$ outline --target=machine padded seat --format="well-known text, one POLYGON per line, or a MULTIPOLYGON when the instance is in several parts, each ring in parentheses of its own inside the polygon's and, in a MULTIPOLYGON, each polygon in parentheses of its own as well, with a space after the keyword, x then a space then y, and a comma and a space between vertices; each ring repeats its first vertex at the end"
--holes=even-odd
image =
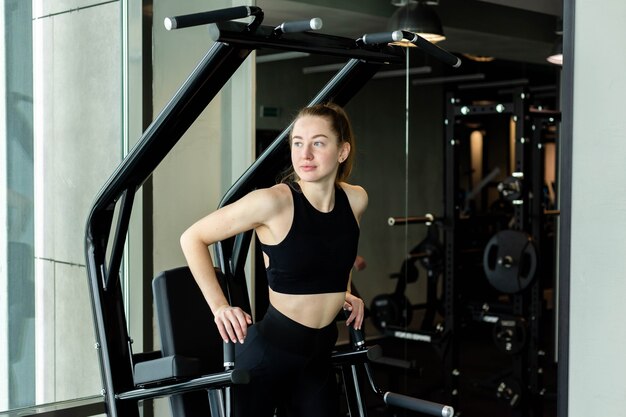
POLYGON ((223 372, 223 342, 214 322, 212 313, 193 277, 189 268, 185 266, 162 272, 154 278, 152 285, 157 318, 163 356, 181 355, 191 358, 199 358, 201 362, 202 372, 223 372))
POLYGON ((135 385, 140 386, 151 384, 174 379, 178 380, 191 378, 199 375, 201 364, 199 358, 191 358, 179 355, 174 355, 136 363, 134 369, 134 379, 135 385))
MULTIPOLYGON (((215 325, 212 314, 188 267, 181 267, 159 273, 152 282, 153 294, 161 345, 161 357, 136 363, 134 369, 134 381, 137 386, 144 386, 174 379, 189 379, 209 374, 223 372, 223 342, 215 325)), ((170 401, 173 416, 209 415, 209 402, 206 392, 199 391, 171 396, 170 401)))

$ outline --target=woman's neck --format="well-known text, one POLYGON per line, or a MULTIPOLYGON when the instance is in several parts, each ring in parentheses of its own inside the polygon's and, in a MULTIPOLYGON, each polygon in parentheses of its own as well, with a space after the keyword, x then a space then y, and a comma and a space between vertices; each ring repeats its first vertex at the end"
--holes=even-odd
POLYGON ((307 182, 300 180, 297 183, 309 202, 318 210, 322 212, 329 212, 333 209, 335 201, 335 182, 327 182, 319 183, 307 182))

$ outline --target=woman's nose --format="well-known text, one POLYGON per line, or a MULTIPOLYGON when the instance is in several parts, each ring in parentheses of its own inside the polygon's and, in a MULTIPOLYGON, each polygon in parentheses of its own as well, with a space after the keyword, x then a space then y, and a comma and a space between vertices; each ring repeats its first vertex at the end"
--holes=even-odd
POLYGON ((306 159, 311 159, 313 156, 312 150, 310 145, 305 145, 302 149, 302 156, 306 159))

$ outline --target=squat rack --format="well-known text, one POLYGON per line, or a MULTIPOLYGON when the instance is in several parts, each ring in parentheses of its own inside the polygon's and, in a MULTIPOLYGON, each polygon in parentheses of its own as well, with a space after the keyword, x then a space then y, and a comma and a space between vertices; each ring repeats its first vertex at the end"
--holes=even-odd
MULTIPOLYGON (((387 44, 404 37, 438 59, 455 66, 461 63, 457 57, 408 32, 365 35, 357 40, 307 31, 313 29, 302 22, 288 22, 278 27, 262 26, 263 12, 259 7, 241 6, 232 8, 172 18, 167 23, 172 29, 209 24, 209 34, 215 42, 164 108, 157 116, 97 194, 87 219, 85 235, 85 252, 98 355, 103 383, 102 393, 109 416, 139 416, 137 401, 203 387, 237 381, 241 376, 231 369, 211 380, 199 378, 182 382, 171 381, 142 391, 141 398, 134 395, 137 388, 133 380, 133 366, 142 360, 144 354, 132 352, 132 340, 127 331, 127 320, 124 309, 120 270, 135 194, 165 157, 253 50, 268 48, 344 57, 350 60, 319 92, 309 103, 313 104, 331 101, 343 106, 385 65, 404 63, 405 55, 401 48, 387 44), (252 16, 252 22, 248 24, 229 21, 252 16)), ((251 237, 250 231, 216 244, 216 265, 224 274, 227 295, 238 298, 230 300, 250 311, 243 269, 251 237)), ((269 147, 244 173, 223 198, 220 206, 230 203, 256 188, 271 185, 276 175, 282 168, 280 162, 287 145, 288 126, 269 147)))
MULTIPOLYGON (((547 210, 541 197, 544 179, 544 148, 541 134, 544 127, 557 124, 560 120, 560 112, 535 109, 530 103, 530 93, 526 87, 516 87, 511 90, 510 100, 494 104, 478 105, 466 104, 453 92, 448 93, 446 99, 445 142, 445 250, 444 297, 446 330, 450 331, 449 344, 444 360, 446 389, 452 397, 448 401, 457 408, 459 401, 454 399, 459 389, 459 377, 461 373, 459 355, 461 317, 467 300, 462 300, 461 281, 470 277, 459 275, 458 260, 461 243, 458 234, 458 225, 463 205, 459 191, 459 140, 455 135, 455 122, 467 116, 480 115, 504 115, 515 120, 514 143, 515 159, 511 164, 512 176, 519 184, 519 198, 513 202, 513 225, 510 229, 526 233, 529 237, 538 254, 538 266, 546 262, 545 249, 548 245, 543 232, 546 216, 559 214, 559 210, 547 210)), ((546 325, 542 319, 545 308, 542 303, 542 285, 552 272, 538 267, 528 287, 509 294, 511 298, 510 309, 507 313, 491 312, 489 303, 484 300, 470 300, 482 304, 482 309, 473 319, 490 323, 497 323, 506 320, 523 323, 527 341, 516 351, 511 352, 511 377, 502 380, 497 393, 512 406, 512 415, 522 417, 543 415, 542 400, 545 391, 541 375, 546 365, 546 350, 550 349, 540 337, 546 325)))

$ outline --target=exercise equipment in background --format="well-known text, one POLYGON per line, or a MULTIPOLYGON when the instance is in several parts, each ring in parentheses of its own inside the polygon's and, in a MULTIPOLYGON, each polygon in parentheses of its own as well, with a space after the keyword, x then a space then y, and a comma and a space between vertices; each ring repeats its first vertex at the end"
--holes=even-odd
POLYGON ((441 307, 438 292, 438 285, 440 276, 443 271, 443 260, 442 245, 439 239, 439 228, 432 215, 427 215, 420 218, 416 217, 409 219, 394 217, 389 218, 388 224, 393 225, 421 222, 427 224, 427 233, 424 239, 412 249, 402 263, 399 272, 390 275, 390 279, 396 279, 396 286, 394 292, 389 294, 380 294, 374 297, 370 304, 370 315, 374 324, 378 329, 386 332, 400 330, 406 331, 413 318, 413 310, 425 310, 420 329, 427 331, 433 330, 435 318, 441 307), (417 282, 419 277, 419 271, 417 263, 426 271, 427 287, 426 301, 424 303, 412 304, 406 293, 407 285, 417 282))

